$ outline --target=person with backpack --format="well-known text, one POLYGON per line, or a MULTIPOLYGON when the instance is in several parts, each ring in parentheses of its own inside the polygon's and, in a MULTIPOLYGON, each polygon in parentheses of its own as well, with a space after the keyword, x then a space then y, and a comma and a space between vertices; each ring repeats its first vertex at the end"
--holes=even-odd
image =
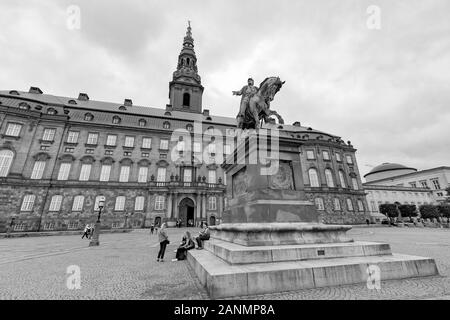
POLYGON ((158 253, 157 262, 164 262, 164 256, 167 245, 170 243, 166 230, 166 223, 163 223, 158 233, 159 242, 160 244, 160 249, 158 253))

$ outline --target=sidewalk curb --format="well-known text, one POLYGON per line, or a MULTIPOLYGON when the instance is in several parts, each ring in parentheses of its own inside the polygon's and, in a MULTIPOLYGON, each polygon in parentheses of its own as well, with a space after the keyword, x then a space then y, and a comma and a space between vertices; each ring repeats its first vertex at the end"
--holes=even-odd
MULTIPOLYGON (((6 233, 0 233, 0 239, 14 238, 33 237, 55 236, 70 235, 82 235, 84 231, 80 230, 76 230, 72 231, 56 231, 50 232, 52 231, 46 232, 11 232, 8 238, 6 233)), ((101 230, 102 235, 103 234, 110 233, 128 233, 133 232, 133 229, 115 229, 113 230, 101 230)))

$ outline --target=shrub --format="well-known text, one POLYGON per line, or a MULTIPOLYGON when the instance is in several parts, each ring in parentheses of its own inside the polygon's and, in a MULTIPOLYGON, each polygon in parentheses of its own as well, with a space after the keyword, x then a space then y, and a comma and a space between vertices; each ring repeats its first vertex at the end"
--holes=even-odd
POLYGON ((399 209, 401 213, 401 216, 405 218, 406 217, 415 217, 418 215, 416 205, 406 204, 404 205, 399 205, 399 209))
POLYGON ((440 215, 438 208, 438 206, 430 205, 421 205, 420 208, 420 212, 423 219, 429 219, 438 218, 440 215))
POLYGON ((382 204, 379 206, 379 210, 380 212, 388 217, 398 217, 398 215, 397 206, 394 204, 382 204))
POLYGON ((448 218, 450 217, 450 205, 440 205, 439 204, 438 209, 440 216, 448 218))

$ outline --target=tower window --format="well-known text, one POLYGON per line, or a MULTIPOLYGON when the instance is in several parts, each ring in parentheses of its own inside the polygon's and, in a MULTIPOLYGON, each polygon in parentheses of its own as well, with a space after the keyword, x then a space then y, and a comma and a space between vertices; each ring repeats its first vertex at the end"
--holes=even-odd
POLYGON ((190 106, 190 94, 188 93, 184 93, 183 96, 183 106, 190 106))

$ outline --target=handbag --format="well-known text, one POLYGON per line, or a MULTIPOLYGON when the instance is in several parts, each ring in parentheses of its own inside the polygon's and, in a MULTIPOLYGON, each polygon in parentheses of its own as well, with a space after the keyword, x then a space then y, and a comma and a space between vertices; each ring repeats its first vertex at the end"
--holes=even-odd
POLYGON ((168 245, 169 243, 170 245, 170 241, 166 239, 166 240, 163 241, 168 245))

